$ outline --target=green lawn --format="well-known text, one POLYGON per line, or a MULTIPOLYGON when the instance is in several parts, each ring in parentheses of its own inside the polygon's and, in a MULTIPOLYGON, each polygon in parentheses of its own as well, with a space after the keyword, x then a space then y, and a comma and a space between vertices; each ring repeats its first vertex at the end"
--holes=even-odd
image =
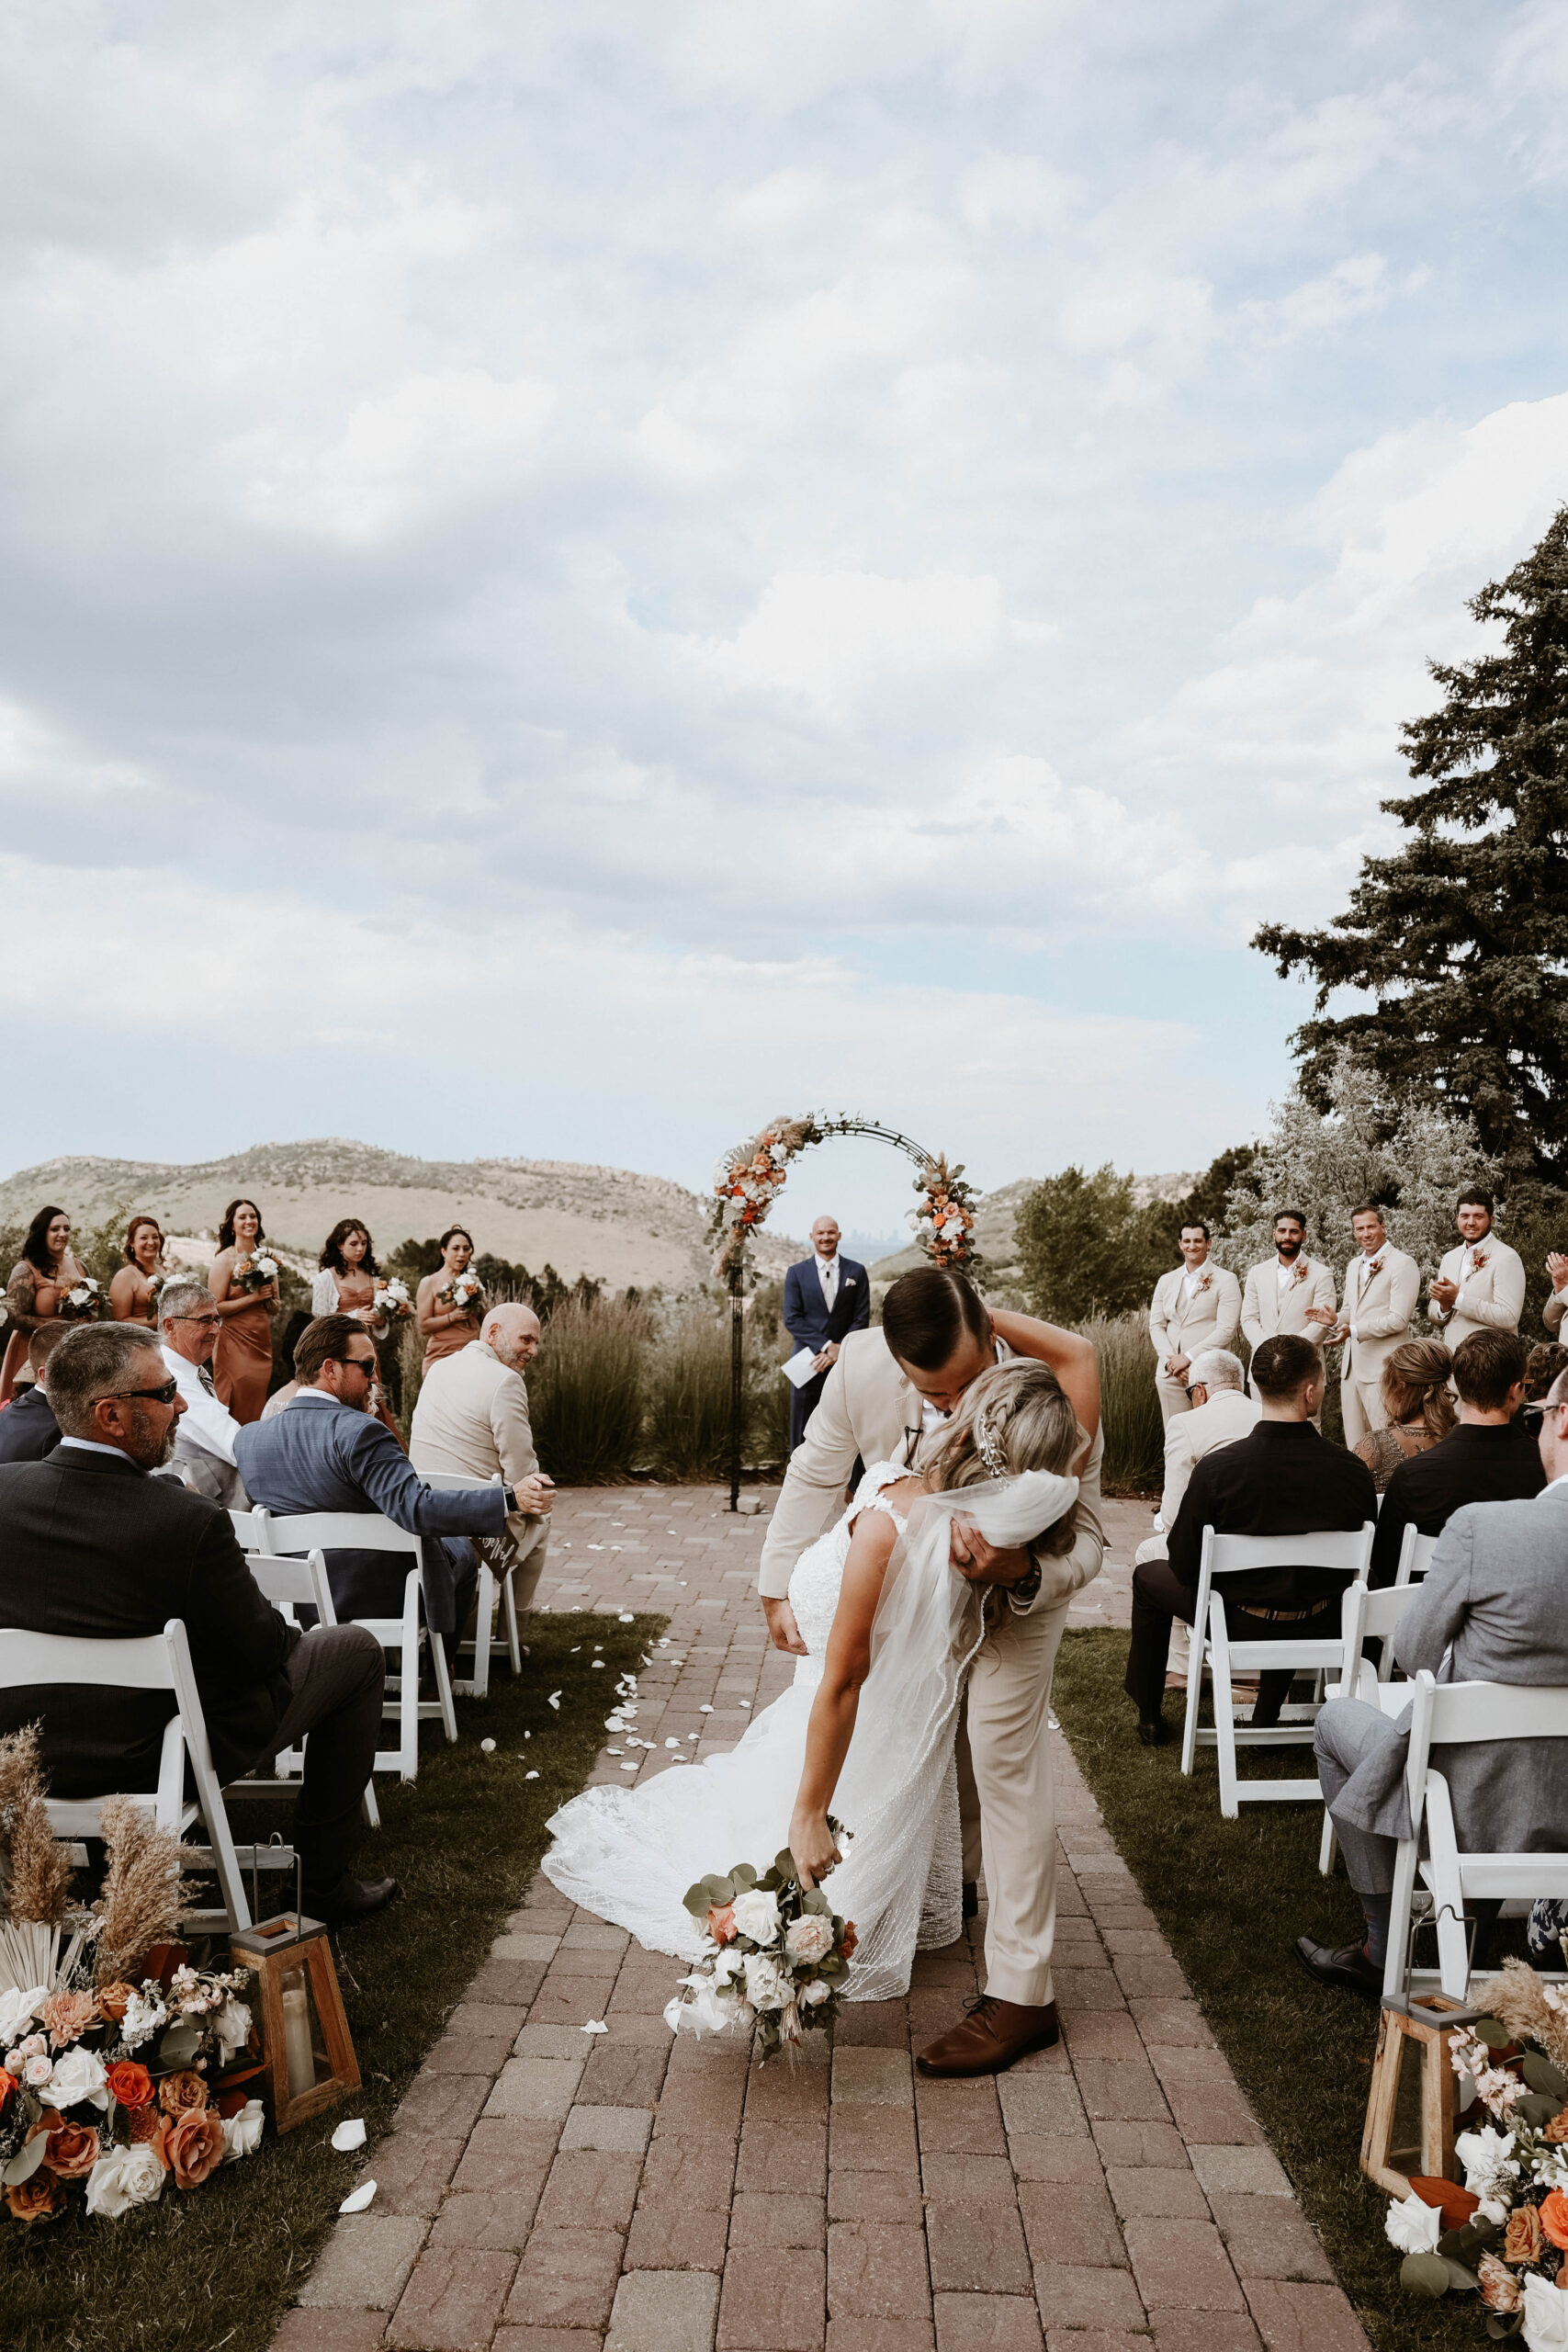
MULTIPOLYGON (((524 1627, 531 1654, 516 1684, 502 1666, 485 1702, 458 1701, 459 1742, 452 1747, 424 1726, 418 1783, 377 1782, 383 1827, 363 1846, 357 1865, 366 1875, 397 1874, 405 1897, 379 1917, 333 1939, 364 2085, 351 2101, 280 2140, 269 2132, 256 2154, 186 2195, 167 2187, 159 2203, 111 2222, 86 2219, 76 2199, 66 2219, 28 2230, 0 2217, 0 2344, 20 2352, 264 2352, 366 2157, 331 2150, 331 2132, 344 2115, 364 2115, 372 2144, 389 2124, 400 2096, 483 1958, 502 1917, 517 1905, 544 1849, 546 1817, 583 1784, 602 1739, 616 1681, 665 1627, 663 1618, 556 1613, 531 1616, 524 1627), (560 1690, 558 1714, 547 1702, 560 1690)), ((248 1807, 262 1837, 288 1821, 286 1805, 248 1807)))
MULTIPOLYGON (((1302 1970, 1292 1947, 1301 1932, 1344 1942, 1361 1928, 1360 1910, 1341 1871, 1325 1882, 1316 1870, 1322 1811, 1304 1805, 1244 1807, 1235 1824, 1221 1818, 1214 1750, 1200 1748, 1192 1780, 1181 1778, 1179 1742, 1153 1750, 1137 1744, 1133 1710, 1122 1689, 1128 1635, 1120 1630, 1086 1630, 1065 1636, 1055 1672, 1053 1701, 1084 1776, 1237 2078, 1255 2108, 1378 2352, 1408 2352, 1408 2347, 1485 2345, 1484 2315, 1473 2295, 1450 2296, 1436 2303, 1404 2294, 1398 2285, 1398 2259, 1382 2234, 1386 2199, 1366 2182, 1358 2166, 1379 2013, 1370 1999, 1321 1987, 1302 1970)), ((1244 1754, 1241 1770, 1304 1770, 1300 1748, 1244 1754)), ((1169 1693, 1166 1712, 1176 1721, 1180 1695, 1169 1693)))

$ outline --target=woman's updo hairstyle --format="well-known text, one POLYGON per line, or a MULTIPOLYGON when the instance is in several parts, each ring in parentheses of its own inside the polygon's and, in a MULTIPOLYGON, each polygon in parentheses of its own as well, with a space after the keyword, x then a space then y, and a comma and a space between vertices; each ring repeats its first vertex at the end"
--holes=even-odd
MULTIPOLYGON (((941 1439, 920 1464, 927 1485, 935 1491, 951 1491, 1032 1470, 1067 1476, 1086 1440, 1072 1406, 1051 1367, 1032 1360, 1017 1360, 987 1369, 967 1388, 941 1439)), ((1073 1547, 1073 1513, 1070 1510, 1035 1540, 1032 1548, 1053 1557, 1064 1555, 1073 1547)))

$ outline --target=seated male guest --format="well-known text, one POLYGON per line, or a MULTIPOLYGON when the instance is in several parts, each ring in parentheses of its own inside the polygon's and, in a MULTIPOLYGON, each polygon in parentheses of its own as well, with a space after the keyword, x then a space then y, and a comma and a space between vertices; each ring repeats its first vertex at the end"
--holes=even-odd
MULTIPOLYGON (((308 1912, 332 1922, 378 1910, 399 1890, 390 1878, 367 1884, 349 1874, 383 1712, 384 1664, 379 1644, 361 1628, 347 1624, 302 1635, 262 1599, 223 1509, 150 1473, 170 1460, 184 1403, 150 1330, 130 1322, 73 1328, 49 1361, 50 1389, 62 1440, 46 1461, 0 1465, 0 1625, 62 1635, 130 1639, 160 1632, 170 1618, 183 1621, 218 1779, 231 1780, 304 1739, 306 1756, 295 1824, 308 1912)), ((0 1690, 0 1734, 41 1719, 41 1755, 52 1794, 62 1800, 156 1788, 168 1694, 84 1685, 0 1690)))
MULTIPOLYGON (((509 1489, 498 1486, 469 1493, 432 1491, 422 1483, 395 1438, 369 1411, 378 1370, 374 1342, 361 1321, 345 1314, 313 1319, 296 1346, 294 1360, 299 1385, 288 1409, 275 1419, 242 1426, 236 1440, 236 1462, 253 1502, 281 1515, 328 1512, 378 1514, 423 1538, 425 1622, 451 1645, 472 1599, 478 1566, 468 1536, 499 1536, 517 1504, 509 1489)), ((334 1606, 340 1619, 400 1615, 409 1562, 395 1553, 333 1549, 325 1556, 334 1606)))
POLYGON ((423 1381, 411 1430, 410 1460, 415 1472, 470 1476, 478 1486, 499 1475, 516 1496, 518 1509, 507 1521, 501 1566, 513 1571, 517 1607, 530 1608, 545 1562, 555 1483, 539 1471, 531 1430, 525 1371, 539 1349, 540 1325, 535 1311, 522 1304, 502 1304, 486 1314, 477 1342, 432 1363, 423 1381))
POLYGON ((1157 1524, 1163 1531, 1138 1545, 1134 1563, 1168 1558, 1167 1535, 1175 1523, 1196 1462, 1217 1448, 1250 1432, 1260 1416, 1259 1402, 1247 1393, 1241 1360, 1225 1349, 1216 1347, 1202 1351, 1190 1364, 1184 1410, 1173 1415, 1166 1428, 1164 1483, 1157 1524))
POLYGON ((249 1499, 235 1464, 234 1443, 241 1426, 218 1396, 209 1367, 221 1324, 217 1306, 205 1282, 179 1276, 165 1284, 156 1306, 164 1363, 176 1381, 185 1409, 176 1429, 174 1461, 186 1470, 197 1491, 230 1509, 247 1509, 249 1499))
POLYGON ((1452 1513, 1465 1504, 1529 1498, 1540 1490, 1544 1478, 1535 1437, 1520 1415, 1528 1355, 1526 1345, 1511 1331, 1484 1329, 1474 1330, 1454 1351, 1451 1374, 1458 1393, 1457 1425, 1438 1443, 1395 1468, 1384 1492, 1374 1542, 1369 1583, 1375 1589, 1394 1583, 1404 1529, 1412 1521, 1422 1535, 1439 1535, 1452 1513))
MULTIPOLYGON (((1426 1668, 1442 1680, 1525 1685, 1568 1685, 1568 1615, 1563 1607, 1564 1563, 1568 1561, 1568 1374, 1552 1386, 1541 1423, 1538 1450, 1545 1489, 1532 1498, 1475 1503, 1458 1509, 1444 1528, 1427 1577, 1416 1587, 1392 1639, 1396 1662, 1410 1676, 1426 1668)), ((1305 1966, 1323 1981, 1379 1994, 1383 1976, 1396 1842, 1411 1826, 1405 1782, 1410 1710, 1394 1721, 1366 1702, 1343 1697, 1327 1702, 1316 1719, 1314 1743, 1320 1782, 1366 1922, 1365 1943, 1332 1948, 1303 1936, 1295 1946, 1305 1966)), ((1448 1781, 1460 1849, 1560 1852, 1568 1848, 1568 1740, 1434 1747, 1431 1763, 1448 1781)))
POLYGON ((782 1318, 798 1348, 810 1348, 816 1359, 811 1378, 799 1387, 791 1386, 791 1452, 801 1442, 845 1336, 869 1327, 871 1301, 869 1278, 863 1265, 840 1256, 840 1227, 831 1216, 818 1216, 811 1228, 813 1257, 791 1266, 786 1272, 782 1318))
POLYGON ((41 1461, 58 1446, 62 1431, 48 1397, 47 1367, 51 1355, 73 1328, 70 1322, 56 1320, 38 1325, 28 1340, 28 1361, 34 1376, 30 1385, 18 1389, 11 1404, 0 1413, 0 1462, 41 1461))
MULTIPOLYGON (((1322 1437, 1312 1422, 1321 1407, 1325 1380, 1323 1359, 1310 1340, 1294 1333, 1264 1340, 1252 1357, 1251 1380, 1261 1415, 1252 1432, 1222 1445, 1196 1462, 1168 1543, 1168 1561, 1148 1561, 1134 1570, 1131 1638, 1125 1688, 1137 1705, 1140 1739, 1154 1746, 1170 1736, 1161 1710, 1172 1621, 1193 1622, 1204 1526, 1222 1533, 1272 1536, 1356 1530, 1375 1518, 1376 1503, 1371 1476, 1364 1464, 1322 1437)), ((1300 1566, 1248 1570, 1224 1577, 1223 1594, 1229 1623, 1239 1640, 1313 1638, 1322 1623, 1337 1627, 1340 1596, 1350 1578, 1342 1571, 1300 1566)), ((1262 1674, 1253 1724, 1277 1724, 1292 1678, 1285 1670, 1262 1674)))

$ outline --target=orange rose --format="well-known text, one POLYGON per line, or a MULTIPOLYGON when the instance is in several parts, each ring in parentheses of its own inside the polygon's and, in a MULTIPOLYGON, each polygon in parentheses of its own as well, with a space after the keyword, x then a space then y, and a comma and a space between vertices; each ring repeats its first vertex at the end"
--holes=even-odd
POLYGON ((710 1907, 706 1919, 706 1932, 715 1942, 722 1945, 735 1939, 738 1933, 734 1920, 732 1905, 710 1907))
POLYGON ((837 1949, 837 1955, 840 1959, 847 1961, 853 1953, 857 1947, 858 1938, 855 1925, 852 1920, 845 1924, 843 1937, 837 1949))
POLYGON ((99 2136, 96 2128, 67 2120, 48 2135, 47 2166, 62 2180, 81 2178, 92 2170, 99 2153, 99 2136))
POLYGON ((129 2112, 129 2137, 131 2145, 148 2144, 152 2145, 166 2171, 168 2165, 166 2144, 167 2124, 153 2105, 150 2103, 145 2107, 129 2112))
POLYGON ((167 2128, 164 2147, 177 2187, 184 2189, 202 2184, 221 2161, 226 2141, 221 2118, 206 2107, 189 2109, 174 2119, 167 2128))
POLYGON ((1541 2227, 1549 2241, 1560 2249, 1568 2250, 1568 2197, 1560 2190, 1552 2190, 1542 2201, 1539 2210, 1541 2227))
POLYGON ((1506 2262, 1517 2266, 1539 2263, 1545 2243, 1539 2209, 1531 2203, 1516 2208, 1510 2214, 1506 2226, 1503 2253, 1506 2262))
POLYGON ((99 2010, 106 2020, 117 2024, 122 2021, 136 1988, 124 1981, 118 1981, 98 1990, 96 1996, 99 2010))
POLYGON ((107 2085, 117 2102, 123 2108, 132 2110, 145 2107, 152 2098, 152 2078, 144 2066, 133 2061, 123 2060, 111 2064, 107 2070, 107 2085))
POLYGON ((158 2086, 158 2101, 163 2113, 172 2117, 192 2109, 205 2109, 208 2103, 208 2088, 204 2079, 197 2071, 188 2069, 165 2076, 158 2086))
POLYGON ((5 2201, 13 2219, 29 2224, 51 2218, 63 2208, 63 2192, 58 2181, 46 2166, 40 2165, 26 2181, 5 2190, 5 2201))

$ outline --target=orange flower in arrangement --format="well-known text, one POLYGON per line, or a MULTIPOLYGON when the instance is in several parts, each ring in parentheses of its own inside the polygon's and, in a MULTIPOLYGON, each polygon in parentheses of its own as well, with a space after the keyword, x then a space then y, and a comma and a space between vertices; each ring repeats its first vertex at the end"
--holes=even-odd
POLYGON ((49 2134, 46 2164, 58 2178, 64 2180, 85 2177, 96 2163, 99 2152, 99 2134, 95 2127, 66 2120, 49 2134))
POLYGON ((1539 2210, 1542 2231, 1552 2245, 1562 2250, 1568 2250, 1568 2197, 1561 2190, 1553 2190, 1542 2200, 1539 2210))
POLYGON ((137 2062, 123 2060, 108 2066, 106 2077, 108 2088, 118 2104, 130 2111, 141 2109, 149 2103, 152 2096, 152 2078, 147 2069, 137 2062))

